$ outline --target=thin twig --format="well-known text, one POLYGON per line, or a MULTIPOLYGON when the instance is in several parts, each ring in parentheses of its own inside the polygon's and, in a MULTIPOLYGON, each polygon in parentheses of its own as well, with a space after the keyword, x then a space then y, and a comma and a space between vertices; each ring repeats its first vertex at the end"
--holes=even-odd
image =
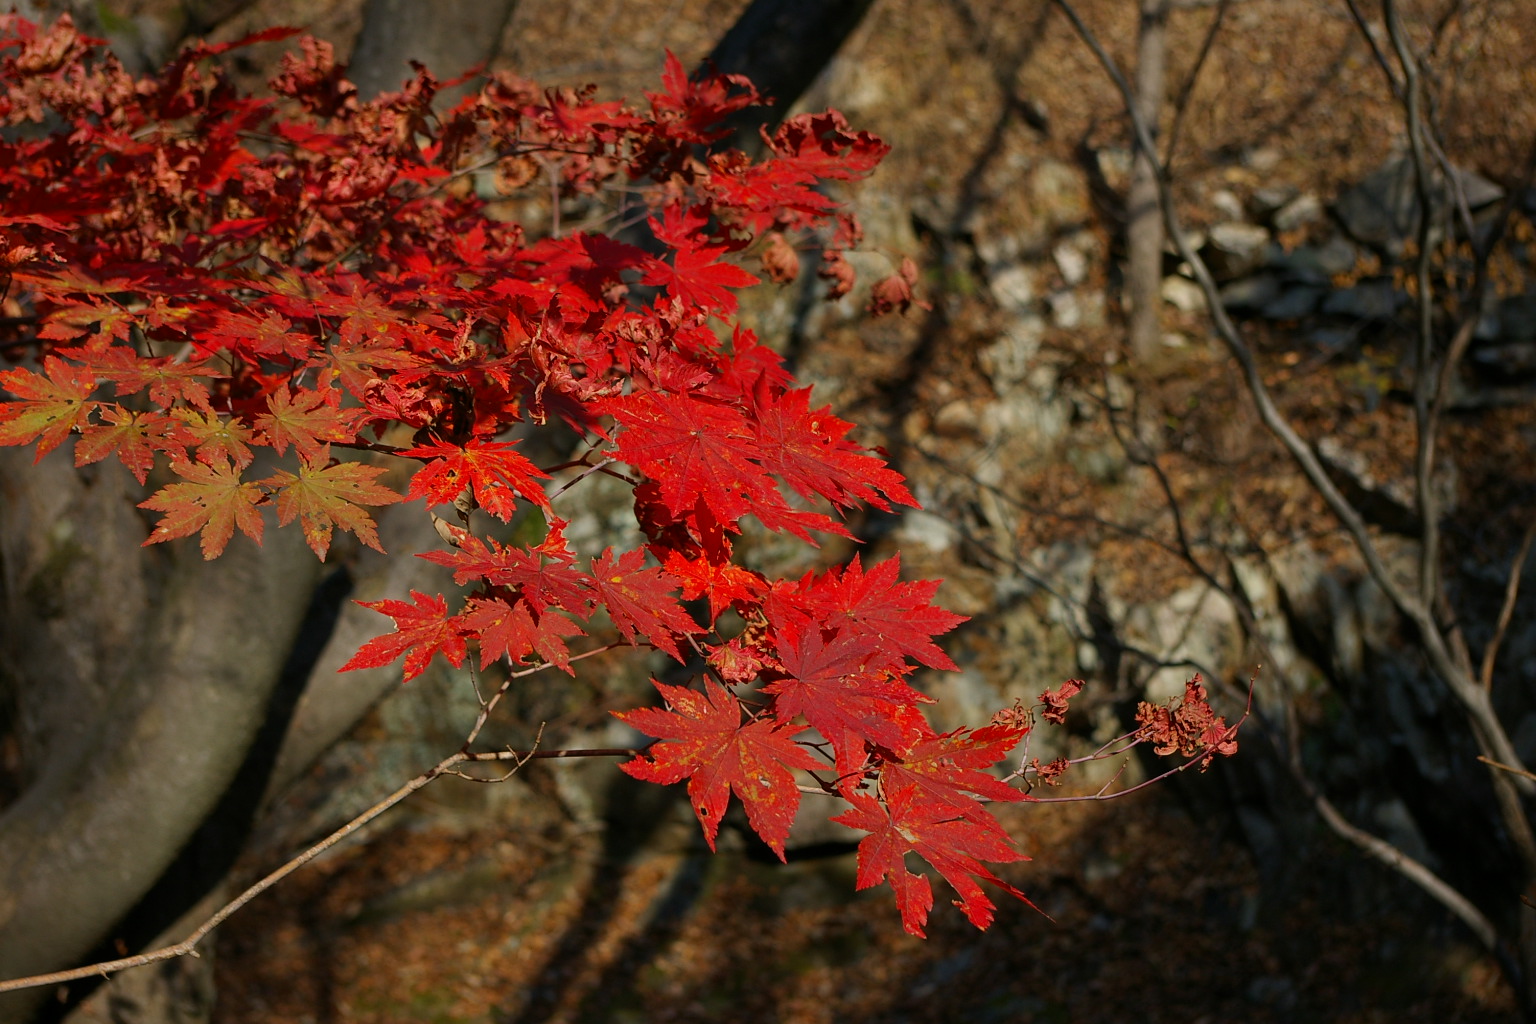
POLYGON ((1518 595, 1523 567, 1536 535, 1536 520, 1532 521, 1525 533, 1507 580, 1504 601, 1499 614, 1494 635, 1485 649, 1479 677, 1484 690, 1491 690, 1496 657, 1512 618, 1518 595))

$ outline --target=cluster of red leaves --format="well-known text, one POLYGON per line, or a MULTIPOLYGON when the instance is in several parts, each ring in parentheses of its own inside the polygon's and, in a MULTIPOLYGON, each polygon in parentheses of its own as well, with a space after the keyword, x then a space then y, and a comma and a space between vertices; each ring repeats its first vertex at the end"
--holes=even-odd
MULTIPOLYGON (((435 657, 571 669, 571 642, 597 627, 699 668, 698 688, 655 684, 666 705, 619 714, 659 742, 623 769, 663 784, 684 781, 711 845, 733 792, 761 838, 782 855, 805 777, 852 806, 834 820, 870 833, 860 847, 859 887, 891 881, 906 929, 920 935, 933 900, 928 881, 905 866, 915 852, 954 886, 966 917, 985 928, 994 913, 980 880, 1024 898, 985 865, 1023 859, 982 802, 1028 799, 989 772, 1028 732, 1028 715, 941 735, 929 726, 907 677, 919 666, 955 668, 932 639, 963 620, 931 604, 938 583, 901 581, 896 560, 776 581, 734 562, 732 541, 746 516, 811 543, 816 532, 848 536, 836 514, 862 503, 916 505, 898 473, 847 437, 852 425, 813 405, 773 352, 730 321, 738 289, 758 283, 737 261, 753 251, 776 282, 799 272, 793 238, 818 251, 834 298, 853 283, 842 249, 858 244, 858 225, 820 186, 867 175, 888 148, 832 112, 794 117, 769 137, 764 158, 707 151, 723 118, 758 99, 745 79, 690 76, 669 56, 659 91, 641 108, 498 75, 449 111, 434 110, 436 82, 423 70, 400 91, 362 102, 324 43, 306 39, 271 82, 272 99, 240 95, 213 60, 233 46, 193 45, 156 75, 136 79, 62 19, 47 31, 11 15, 0 21, 0 271, 7 323, 36 330, 7 351, 38 351, 36 362, 0 373, 0 445, 37 444, 39 458, 72 437, 78 466, 114 456, 154 491, 141 507, 162 513, 145 544, 199 534, 205 557, 219 556, 237 530, 259 542, 268 506, 324 559, 336 528, 380 547, 371 508, 416 498, 457 509, 464 527, 438 522, 448 548, 424 554, 469 589, 461 605, 425 592, 367 605, 395 620, 395 631, 366 643, 346 668, 378 667, 403 657, 408 681, 435 657), (602 471, 630 481, 646 547, 579 558, 565 537, 561 489, 505 436, 555 420, 586 441, 586 454, 560 470, 602 471), (614 191, 648 204, 649 244, 584 230, 533 238, 491 202, 521 187, 577 204, 614 191), (475 508, 505 523, 524 510, 542 522, 539 542, 520 546, 468 529, 475 508), (404 498, 379 480, 393 466, 413 468, 404 498), (706 622, 683 602, 707 601, 706 622)), ((917 269, 909 262, 872 292, 878 311, 910 306, 917 269)))
POLYGON ((1200 755, 1201 770, 1209 767, 1215 756, 1232 756, 1237 751, 1236 726, 1230 726, 1210 706, 1201 676, 1197 672, 1186 684, 1185 693, 1181 701, 1170 701, 1162 705, 1140 702, 1135 718, 1139 727, 1135 735, 1139 741, 1152 743, 1154 751, 1159 756, 1174 755, 1189 759, 1200 755))

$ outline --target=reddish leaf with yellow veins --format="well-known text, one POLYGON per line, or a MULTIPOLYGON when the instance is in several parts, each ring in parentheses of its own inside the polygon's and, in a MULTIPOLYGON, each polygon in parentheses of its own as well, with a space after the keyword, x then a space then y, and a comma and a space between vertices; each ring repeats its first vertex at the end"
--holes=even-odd
POLYGON ((71 365, 52 355, 44 360, 44 375, 24 368, 11 369, 0 374, 0 387, 20 397, 20 401, 0 403, 0 445, 17 446, 38 440, 36 461, 63 442, 72 430, 84 424, 94 404, 87 400, 95 387, 95 375, 87 369, 71 365))
POLYGON ((226 460, 215 464, 195 463, 183 459, 172 463, 172 468, 184 481, 166 486, 137 506, 166 513, 143 544, 148 545, 201 532, 201 549, 205 559, 213 559, 222 553, 237 526, 246 536, 260 543, 265 525, 258 507, 266 498, 258 484, 241 482, 239 471, 226 460))
POLYGON ((373 519, 361 506, 382 506, 402 501, 400 495, 378 484, 376 478, 387 471, 383 468, 352 462, 317 467, 305 462, 297 475, 282 471, 261 483, 276 489, 276 506, 280 525, 287 525, 298 518, 306 540, 322 561, 326 557, 334 526, 354 533, 363 544, 382 552, 373 519))

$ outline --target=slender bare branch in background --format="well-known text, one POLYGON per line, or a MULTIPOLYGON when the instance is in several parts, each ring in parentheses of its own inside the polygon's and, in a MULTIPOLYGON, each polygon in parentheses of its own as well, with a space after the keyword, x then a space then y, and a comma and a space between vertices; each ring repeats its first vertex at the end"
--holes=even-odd
POLYGON ((1497 620, 1494 634, 1485 649, 1479 675, 1480 683, 1486 691, 1492 688, 1495 661, 1513 615, 1519 591, 1523 567, 1536 535, 1536 521, 1533 521, 1524 534, 1521 545, 1509 573, 1503 603, 1497 620))
MULTIPOLYGON (((1436 423, 1458 360, 1468 346, 1479 310, 1457 331, 1443 361, 1436 367, 1429 271, 1434 209, 1418 68, 1390 0, 1384 0, 1405 80, 1400 82, 1353 0, 1346 1, 1403 105, 1409 129, 1420 214, 1419 293, 1415 408, 1418 427, 1416 484, 1424 531, 1422 553, 1413 584, 1403 582, 1386 564, 1361 513, 1334 484, 1314 452, 1273 401, 1254 352, 1224 308, 1214 278, 1180 226, 1166 173, 1157 175, 1158 196, 1168 236, 1205 295, 1214 329, 1237 365, 1262 421, 1280 442, 1347 532, 1373 581, 1414 628, 1430 669, 1462 707, 1489 772, 1503 831, 1521 861, 1526 878, 1536 877, 1536 839, 1521 797, 1536 794, 1535 777, 1525 769, 1481 679, 1476 676, 1457 627, 1443 624, 1437 612, 1445 602, 1439 571, 1438 505, 1432 489, 1436 423)), ((1350 825, 1325 798, 1307 783, 1316 810, 1335 832, 1397 870, 1465 922, 1483 942, 1498 951, 1516 986, 1524 988, 1524 963, 1509 958, 1491 921, 1445 881, 1389 844, 1350 825)), ((1130 85, 1069 0, 1055 0, 1119 91, 1140 154, 1156 154, 1155 135, 1130 85)), ((1446 180, 1455 178, 1438 148, 1434 147, 1446 180)), ((1478 273, 1474 303, 1480 307, 1483 276, 1478 273)))

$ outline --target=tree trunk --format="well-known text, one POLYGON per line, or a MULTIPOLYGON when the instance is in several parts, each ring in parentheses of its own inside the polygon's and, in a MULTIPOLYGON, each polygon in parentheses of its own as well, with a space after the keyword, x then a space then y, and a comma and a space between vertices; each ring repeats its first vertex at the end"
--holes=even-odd
MULTIPOLYGON (((87 954, 154 884, 223 794, 256 735, 320 569, 297 531, 269 529, 264 549, 239 540, 216 562, 205 562, 191 541, 141 548, 149 526, 135 505, 146 493, 116 462, 77 471, 64 449, 31 466, 31 451, 0 451, 0 599, 4 633, 0 648, 0 697, 9 711, 23 772, 11 788, 19 794, 0 818, 0 977, 10 978, 69 966, 87 954)), ((0 1000, 0 1021, 23 1021, 49 992, 33 990, 0 1000)))
MULTIPOLYGON (((418 0, 368 0, 363 24, 350 59, 350 76, 364 99, 398 88, 412 76, 410 61, 418 61, 440 78, 455 76, 494 57, 504 29, 516 5, 516 0, 435 0, 429 3, 418 0)), ((445 94, 447 100, 466 90, 445 94)))
MULTIPOLYGON (((1161 294, 1164 229, 1158 200, 1156 155, 1144 153, 1138 148, 1134 159, 1127 201, 1127 254, 1126 294, 1130 305, 1128 332, 1131 357, 1138 363, 1154 358, 1161 345, 1161 294)), ((1153 129, 1154 140, 1164 93, 1168 0, 1141 0, 1136 83, 1137 110, 1142 119, 1153 129)))
POLYGON ((873 4, 873 0, 755 0, 714 48, 704 63, 723 73, 745 75, 772 101, 767 108, 748 108, 730 121, 734 133, 718 144, 721 148, 734 147, 755 154, 761 149, 759 126, 776 126, 824 69, 873 4))

